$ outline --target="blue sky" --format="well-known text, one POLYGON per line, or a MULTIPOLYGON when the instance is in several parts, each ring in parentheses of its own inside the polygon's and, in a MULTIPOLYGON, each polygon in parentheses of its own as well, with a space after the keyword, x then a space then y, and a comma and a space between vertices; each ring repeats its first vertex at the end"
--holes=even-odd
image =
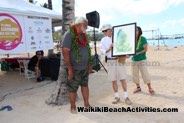
MULTIPOLYGON (((142 27, 143 32, 145 30, 158 30, 160 31, 162 35, 177 34, 184 34, 184 0, 75 0, 75 15, 78 16, 84 16, 85 18, 86 13, 88 13, 95 10, 100 13, 100 27, 104 24, 110 23, 113 26, 125 24, 135 22, 141 27, 142 27)), ((55 11, 62 12, 61 4, 62 6, 62 0, 53 0, 53 8, 55 11)), ((47 0, 36 0, 39 1, 37 4, 47 2, 47 0)), ((150 31, 148 34, 151 33, 150 31)))

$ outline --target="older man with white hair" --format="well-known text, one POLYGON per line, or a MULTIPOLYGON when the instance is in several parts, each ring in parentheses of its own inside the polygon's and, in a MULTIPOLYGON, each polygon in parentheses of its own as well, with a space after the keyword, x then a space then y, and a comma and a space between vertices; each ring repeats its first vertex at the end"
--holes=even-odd
POLYGON ((70 101, 71 105, 71 113, 76 113, 76 93, 78 89, 79 86, 81 86, 81 91, 83 96, 84 104, 85 107, 91 107, 89 103, 89 94, 88 81, 89 71, 92 71, 92 65, 91 67, 92 60, 91 55, 91 51, 85 32, 87 28, 88 24, 88 20, 83 17, 78 17, 73 25, 71 25, 69 30, 64 34, 62 41, 62 53, 67 67, 68 73, 68 79, 67 83, 69 94, 70 101))

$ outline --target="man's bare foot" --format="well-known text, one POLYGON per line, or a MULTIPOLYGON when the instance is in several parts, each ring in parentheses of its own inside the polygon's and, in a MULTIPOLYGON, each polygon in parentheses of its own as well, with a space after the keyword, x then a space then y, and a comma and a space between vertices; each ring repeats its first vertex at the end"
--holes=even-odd
POLYGON ((73 114, 77 114, 76 108, 71 108, 70 112, 73 114))
POLYGON ((77 114, 76 107, 75 105, 75 107, 71 107, 70 112, 73 114, 77 114))
POLYGON ((84 106, 86 107, 85 108, 89 109, 92 108, 94 108, 89 104, 84 106))

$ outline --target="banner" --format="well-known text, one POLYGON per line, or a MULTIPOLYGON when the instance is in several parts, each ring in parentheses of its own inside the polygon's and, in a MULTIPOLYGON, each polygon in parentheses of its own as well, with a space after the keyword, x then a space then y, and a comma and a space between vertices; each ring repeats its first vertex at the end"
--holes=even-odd
POLYGON ((28 52, 34 51, 41 50, 53 49, 53 43, 52 32, 51 19, 42 17, 36 17, 29 16, 25 17, 25 31, 26 35, 27 49, 28 52))
POLYGON ((19 53, 17 52, 26 52, 26 45, 24 41, 25 41, 25 36, 23 34, 24 29, 21 27, 24 27, 24 20, 22 16, 12 16, 8 14, 1 14, 0 12, 0 54, 19 53))
POLYGON ((42 17, 25 16, 17 15, 12 15, 8 14, 0 13, 0 54, 11 54, 20 53, 31 52, 39 50, 44 50, 53 49, 53 48, 52 27, 50 18, 42 17))

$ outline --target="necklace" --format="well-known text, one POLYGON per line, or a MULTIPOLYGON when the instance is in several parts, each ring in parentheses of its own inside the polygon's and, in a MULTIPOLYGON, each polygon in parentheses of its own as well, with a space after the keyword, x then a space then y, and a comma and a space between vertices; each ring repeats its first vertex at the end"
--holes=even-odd
POLYGON ((86 34, 84 33, 82 33, 82 36, 84 40, 83 42, 79 39, 77 31, 76 26, 69 26, 70 31, 72 39, 72 49, 74 50, 76 62, 79 63, 81 59, 80 46, 87 46, 88 50, 88 64, 92 64, 91 47, 90 49, 90 47, 88 38, 86 34))
POLYGON ((75 30, 74 31, 77 41, 80 46, 86 46, 87 41, 86 36, 86 34, 84 33, 82 33, 82 38, 83 36, 84 41, 81 41, 78 35, 78 33, 75 25, 74 25, 71 27, 75 30))
POLYGON ((138 42, 136 49, 137 50, 139 50, 140 46, 141 38, 143 36, 140 36, 138 42))

